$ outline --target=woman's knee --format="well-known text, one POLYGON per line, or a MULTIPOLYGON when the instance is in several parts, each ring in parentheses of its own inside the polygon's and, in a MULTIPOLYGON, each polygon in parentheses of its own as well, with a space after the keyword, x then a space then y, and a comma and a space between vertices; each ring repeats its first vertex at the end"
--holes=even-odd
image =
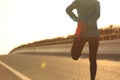
POLYGON ((71 56, 73 60, 78 60, 81 54, 81 53, 74 51, 76 52, 71 52, 71 56))
POLYGON ((77 56, 72 56, 73 61, 74 60, 78 60, 80 58, 77 56))
POLYGON ((73 60, 78 60, 79 56, 80 58, 80 54, 79 50, 73 49, 71 51, 71 56, 73 60))

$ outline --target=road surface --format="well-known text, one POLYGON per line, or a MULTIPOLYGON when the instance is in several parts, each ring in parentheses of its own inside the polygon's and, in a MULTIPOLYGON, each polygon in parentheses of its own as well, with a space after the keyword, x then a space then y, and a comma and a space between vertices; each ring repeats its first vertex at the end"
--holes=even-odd
MULTIPOLYGON (((1 55, 0 58, 0 80, 90 80, 89 69, 89 63, 88 58, 82 58, 82 57, 77 61, 73 61, 71 58, 71 57, 64 55, 64 56, 42 55, 38 54, 34 55, 22 54, 13 54, 9 55, 1 55)), ((96 80, 120 80, 120 59, 115 59, 115 57, 111 59, 100 59, 98 56, 97 65, 98 63, 98 68, 96 78, 96 80)))

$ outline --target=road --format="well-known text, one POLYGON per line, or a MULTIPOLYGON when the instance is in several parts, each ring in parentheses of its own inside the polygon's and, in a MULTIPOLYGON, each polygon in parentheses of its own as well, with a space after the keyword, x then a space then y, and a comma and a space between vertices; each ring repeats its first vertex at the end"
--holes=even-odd
MULTIPOLYGON (((0 80, 90 80, 89 68, 88 51, 88 44, 85 45, 83 52, 80 59, 77 61, 72 60, 70 56, 70 50, 71 44, 63 44, 61 45, 43 46, 39 46, 28 48, 19 49, 15 51, 11 54, 7 55, 1 55, 0 58, 0 80), (87 52, 87 56, 86 54, 87 52)), ((113 41, 104 41, 100 42, 97 59, 98 69, 97 71, 96 80, 120 80, 120 40, 115 40, 113 41)))
MULTIPOLYGON (((78 61, 74 61, 70 58, 72 57, 65 56, 61 56, 43 55, 38 55, 18 54, 12 54, 10 55, 6 55, 0 56, 0 80, 90 80, 89 69, 89 63, 88 58, 83 58, 81 57, 78 61)), ((100 59, 98 58, 97 62, 98 66, 97 74, 96 76, 96 80, 120 80, 120 59, 100 59)))

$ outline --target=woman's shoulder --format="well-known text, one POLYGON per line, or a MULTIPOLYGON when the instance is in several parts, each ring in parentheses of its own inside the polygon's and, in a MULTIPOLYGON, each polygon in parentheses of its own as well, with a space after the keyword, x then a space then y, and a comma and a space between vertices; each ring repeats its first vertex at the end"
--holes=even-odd
POLYGON ((83 9, 95 8, 95 7, 100 5, 99 1, 97 0, 74 0, 71 5, 71 6, 75 6, 77 8, 82 10, 83 9))

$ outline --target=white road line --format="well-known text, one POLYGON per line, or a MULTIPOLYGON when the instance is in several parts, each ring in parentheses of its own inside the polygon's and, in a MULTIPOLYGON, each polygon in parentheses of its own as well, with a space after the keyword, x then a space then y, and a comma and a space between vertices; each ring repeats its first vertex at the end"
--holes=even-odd
POLYGON ((1 66, 2 65, 10 71, 23 80, 32 80, 21 73, 11 67, 4 63, 5 62, 0 61, 1 66))

